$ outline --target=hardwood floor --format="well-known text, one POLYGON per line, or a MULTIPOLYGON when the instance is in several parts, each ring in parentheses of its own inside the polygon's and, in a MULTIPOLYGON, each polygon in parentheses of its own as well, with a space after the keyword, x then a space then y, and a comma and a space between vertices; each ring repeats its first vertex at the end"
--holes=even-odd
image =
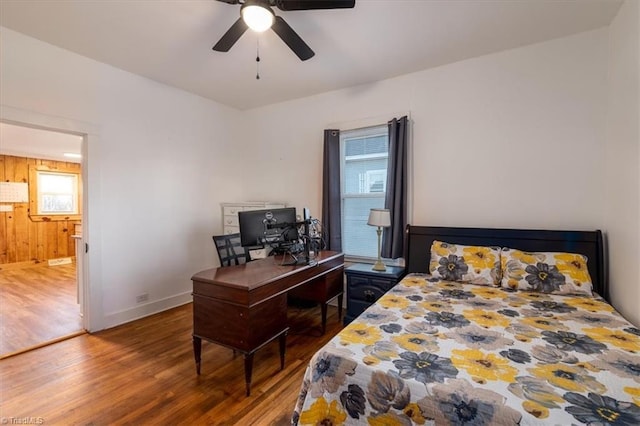
POLYGON ((75 263, 53 266, 34 266, 17 269, 0 269, 0 353, 1 357, 82 331, 82 320, 77 302, 76 289, 76 270, 75 263))
POLYGON ((320 307, 307 309, 290 307, 288 313, 291 330, 287 338, 286 361, 284 370, 279 369, 278 341, 271 342, 255 354, 251 397, 245 397, 243 356, 233 356, 232 350, 203 341, 201 376, 196 375, 191 339, 192 325, 192 303, 105 331, 80 336, 0 361, 0 415, 6 418, 39 417, 46 424, 110 425, 114 424, 159 425, 201 424, 222 425, 285 425, 289 423, 307 364, 311 356, 343 327, 337 316, 337 307, 330 306, 325 336, 320 336, 320 307))

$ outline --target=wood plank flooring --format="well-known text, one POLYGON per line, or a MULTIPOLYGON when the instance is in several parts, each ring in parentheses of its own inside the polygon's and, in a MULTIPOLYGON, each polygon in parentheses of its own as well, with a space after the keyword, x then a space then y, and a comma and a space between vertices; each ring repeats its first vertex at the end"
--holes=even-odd
POLYGON ((38 265, 17 269, 0 269, 0 356, 5 356, 53 340, 82 331, 82 320, 76 294, 76 264, 72 263, 67 265, 47 266, 38 265))
POLYGON ((343 327, 337 316, 337 308, 330 305, 325 336, 320 336, 320 307, 307 309, 290 307, 288 313, 291 330, 287 338, 285 370, 279 370, 278 341, 271 342, 255 354, 251 397, 245 397, 243 356, 233 356, 232 350, 203 341, 201 375, 197 377, 192 350, 192 303, 102 332, 83 335, 0 361, 0 415, 6 418, 40 417, 47 424, 113 425, 118 424, 153 425, 289 425, 307 363, 311 356, 343 327))

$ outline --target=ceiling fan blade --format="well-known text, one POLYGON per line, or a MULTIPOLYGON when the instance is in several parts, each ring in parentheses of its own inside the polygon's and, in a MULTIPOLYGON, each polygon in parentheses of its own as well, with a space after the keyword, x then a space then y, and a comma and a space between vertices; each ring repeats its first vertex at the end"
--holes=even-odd
POLYGON ((314 52, 283 19, 283 18, 277 15, 272 26, 273 30, 289 47, 302 61, 309 59, 314 56, 314 52))
POLYGON ((284 11, 302 10, 325 9, 354 8, 355 4, 355 0, 276 0, 275 3, 276 7, 284 11))
POLYGON ((213 48, 213 50, 223 52, 227 52, 237 41, 244 33, 248 29, 247 25, 242 18, 239 18, 229 29, 216 44, 213 48))

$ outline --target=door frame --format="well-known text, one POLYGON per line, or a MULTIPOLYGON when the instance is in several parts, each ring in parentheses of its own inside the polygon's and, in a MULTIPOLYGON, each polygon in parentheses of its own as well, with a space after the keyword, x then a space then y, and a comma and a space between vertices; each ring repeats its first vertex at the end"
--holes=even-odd
POLYGON ((92 332, 103 329, 104 317, 102 305, 100 247, 101 240, 99 222, 99 161, 97 155, 100 139, 98 126, 68 118, 49 115, 0 104, 0 121, 10 124, 83 136, 81 169, 83 189, 82 212, 82 238, 76 243, 84 246, 86 250, 80 250, 82 256, 76 260, 81 271, 77 284, 81 294, 80 307, 83 329, 92 332))

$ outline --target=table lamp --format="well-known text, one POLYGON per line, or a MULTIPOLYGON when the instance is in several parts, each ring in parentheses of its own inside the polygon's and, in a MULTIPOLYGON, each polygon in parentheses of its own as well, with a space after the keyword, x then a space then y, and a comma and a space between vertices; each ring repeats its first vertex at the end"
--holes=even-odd
POLYGON ((382 261, 381 256, 381 243, 382 227, 388 227, 391 225, 390 218, 390 211, 387 209, 377 209, 375 208, 370 210, 370 212, 367 224, 371 226, 377 226, 378 246, 378 258, 376 262, 372 268, 372 270, 377 271, 386 271, 386 267, 382 261))

